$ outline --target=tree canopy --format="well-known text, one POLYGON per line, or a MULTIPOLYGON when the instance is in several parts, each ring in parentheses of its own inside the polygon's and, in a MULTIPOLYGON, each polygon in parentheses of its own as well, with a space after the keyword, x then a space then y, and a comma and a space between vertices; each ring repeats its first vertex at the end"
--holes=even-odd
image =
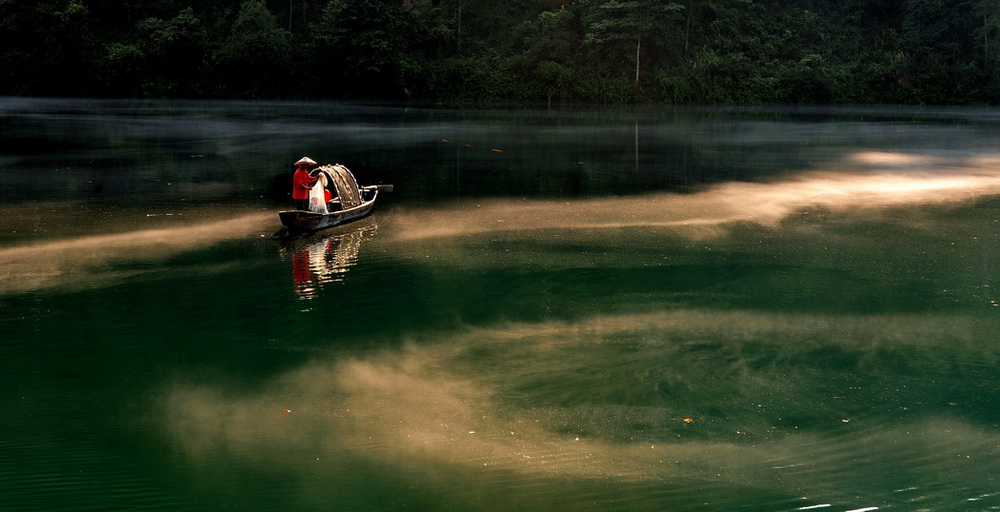
POLYGON ((1000 8, 995 0, 658 0, 222 0, 207 2, 184 0, 43 0, 24 2, 0 1, 0 95, 185 98, 366 98, 424 100, 499 100, 560 102, 997 104, 1000 99, 1000 8))

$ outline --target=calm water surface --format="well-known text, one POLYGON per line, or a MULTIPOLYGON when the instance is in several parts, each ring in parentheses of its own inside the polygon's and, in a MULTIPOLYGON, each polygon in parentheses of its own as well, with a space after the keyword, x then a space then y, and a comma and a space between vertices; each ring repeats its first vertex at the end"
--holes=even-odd
POLYGON ((0 106, 0 510, 416 510, 731 511, 992 510, 1000 508, 1000 348, 1000 110, 821 108, 452 109, 363 104, 34 100, 6 98, 0 106), (351 166, 362 183, 395 183, 373 217, 311 237, 284 240, 275 212, 287 206, 291 163, 303 155, 351 166))

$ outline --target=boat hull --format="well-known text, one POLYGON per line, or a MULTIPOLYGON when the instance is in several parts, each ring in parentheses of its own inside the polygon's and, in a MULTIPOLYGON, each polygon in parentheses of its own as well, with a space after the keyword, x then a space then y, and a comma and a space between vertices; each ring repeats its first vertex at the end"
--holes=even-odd
POLYGON ((363 202, 357 206, 324 214, 315 212, 300 210, 287 210, 278 212, 281 222, 287 230, 289 235, 298 235, 311 233, 330 228, 362 218, 372 213, 380 189, 387 188, 380 186, 371 186, 362 188, 363 202))

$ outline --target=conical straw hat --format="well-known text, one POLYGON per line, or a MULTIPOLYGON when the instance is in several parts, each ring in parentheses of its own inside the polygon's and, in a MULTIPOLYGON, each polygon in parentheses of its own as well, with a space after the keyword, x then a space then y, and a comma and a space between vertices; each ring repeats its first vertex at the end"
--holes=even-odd
POLYGON ((310 165, 315 165, 318 163, 317 162, 308 157, 304 157, 299 160, 300 161, 295 162, 295 165, 303 165, 301 164, 310 165))

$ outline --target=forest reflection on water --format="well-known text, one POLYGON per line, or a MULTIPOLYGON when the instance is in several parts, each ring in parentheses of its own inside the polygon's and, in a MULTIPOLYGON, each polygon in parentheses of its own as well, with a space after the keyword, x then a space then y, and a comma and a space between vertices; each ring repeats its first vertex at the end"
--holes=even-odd
MULTIPOLYGON (((996 261, 1000 239, 1000 164, 992 113, 848 111, 798 117, 757 112, 614 112, 606 118, 588 112, 419 110, 318 105, 305 121, 276 117, 281 105, 217 105, 94 116, 89 107, 32 116, 17 126, 17 140, 61 138, 75 143, 58 156, 57 191, 44 202, 23 201, 6 184, 45 191, 43 178, 5 173, 0 198, 0 372, 11 384, 0 389, 8 410, 0 432, 0 503, 27 510, 132 508, 154 510, 814 510, 986 510, 998 507, 1000 397, 996 261), (287 202, 261 193, 283 183, 273 162, 295 161, 313 142, 372 182, 393 182, 397 188, 369 219, 299 239, 281 238, 275 212, 287 202), (100 194, 90 186, 107 164, 113 178, 100 194), (228 186, 218 187, 220 161, 233 171, 228 186), (78 122, 98 129, 76 135, 78 122), (200 127, 190 140, 183 126, 200 127)), ((7 145, 2 170, 42 165, 7 145)))
MULTIPOLYGON (((959 207, 973 200, 988 199, 1000 193, 1000 156, 982 156, 946 164, 943 172, 926 171, 928 162, 941 165, 941 161, 910 154, 864 152, 848 156, 844 162, 878 167, 872 172, 808 171, 787 180, 762 183, 725 183, 687 194, 658 193, 626 197, 566 200, 504 199, 485 198, 380 215, 383 230, 402 241, 435 238, 451 239, 456 247, 464 246, 463 236, 508 233, 515 239, 528 240, 532 231, 560 231, 559 238, 572 239, 573 232, 584 231, 583 238, 620 230, 665 228, 676 236, 692 239, 718 239, 732 229, 750 224, 773 228, 805 215, 855 215, 862 211, 868 220, 886 220, 882 212, 907 207, 959 207)), ((0 282, 6 282, 8 291, 45 287, 76 271, 101 266, 105 260, 118 259, 155 260, 234 237, 273 232, 274 212, 249 211, 242 216, 232 218, 233 210, 208 209, 188 213, 190 219, 117 234, 97 234, 0 249, 0 282), (196 220, 220 218, 209 222, 196 220)), ((333 280, 356 260, 360 244, 380 228, 370 217, 342 233, 299 240, 287 248, 300 275, 308 268, 321 281, 333 280)), ((111 212, 102 212, 103 222, 95 227, 130 225, 138 215, 132 210, 123 210, 118 218, 111 212)), ((78 212, 55 210, 50 224, 63 224, 78 212)), ((922 228, 946 231, 948 226, 928 226, 926 218, 922 228)), ((539 240, 550 240, 553 234, 538 234, 539 240)))

